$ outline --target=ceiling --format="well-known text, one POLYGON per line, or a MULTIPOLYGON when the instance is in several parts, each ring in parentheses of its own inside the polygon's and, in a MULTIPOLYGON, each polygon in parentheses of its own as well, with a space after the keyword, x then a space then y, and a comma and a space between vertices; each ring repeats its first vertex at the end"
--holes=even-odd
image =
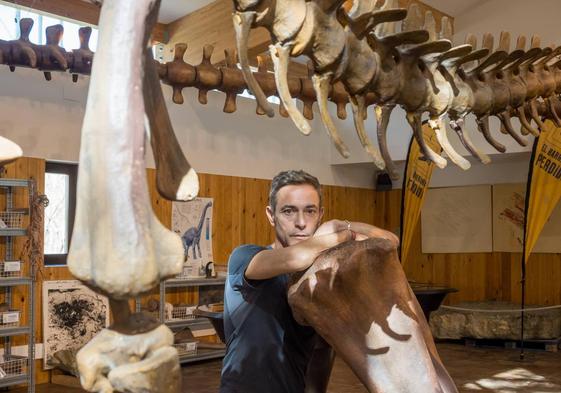
POLYGON ((453 17, 456 17, 464 13, 469 10, 477 7, 486 2, 492 1, 490 0, 422 0, 422 2, 447 14, 453 17))
MULTIPOLYGON (((162 0, 160 11, 159 22, 166 24, 170 23, 213 2, 215 0, 162 0)), ((453 17, 457 17, 463 13, 480 5, 491 0, 421 0, 426 4, 443 12, 453 17)))
POLYGON ((162 23, 167 24, 176 20, 182 17, 187 14, 191 13, 198 9, 203 7, 213 2, 215 0, 162 0, 160 8, 159 17, 159 22, 162 23))

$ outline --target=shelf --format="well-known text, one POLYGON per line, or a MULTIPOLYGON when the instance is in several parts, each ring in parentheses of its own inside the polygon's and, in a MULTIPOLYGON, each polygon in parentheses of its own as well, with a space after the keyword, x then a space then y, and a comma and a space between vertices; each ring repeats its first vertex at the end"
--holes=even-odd
MULTIPOLYGON (((19 335, 25 334, 29 334, 30 333, 30 329, 26 326, 21 326, 23 327, 12 327, 0 328, 0 337, 5 337, 19 335)), ((1 383, 1 378, 0 381, 1 383)))
POLYGON ((181 364, 184 364, 204 360, 224 358, 225 354, 225 349, 198 349, 197 354, 193 355, 180 355, 179 358, 181 364))
POLYGON ((0 178, 0 187, 27 187, 31 184, 29 180, 21 179, 14 179, 0 178))
POLYGON ((30 285, 32 282, 31 278, 25 277, 15 277, 13 278, 0 278, 0 287, 7 287, 21 285, 30 285))
POLYGON ((168 320, 164 322, 168 327, 173 328, 191 327, 196 328, 214 328, 208 319, 209 318, 197 318, 189 320, 168 320))
POLYGON ((13 376, 8 376, 4 378, 0 378, 0 387, 4 387, 13 385, 20 384, 28 383, 28 378, 30 377, 26 374, 21 375, 13 376))
POLYGON ((165 287, 168 288, 179 287, 200 286, 223 285, 225 284, 225 278, 202 278, 198 279, 172 279, 164 281, 165 287))
POLYGON ((0 229, 0 236, 27 236, 27 229, 13 228, 4 228, 0 229))

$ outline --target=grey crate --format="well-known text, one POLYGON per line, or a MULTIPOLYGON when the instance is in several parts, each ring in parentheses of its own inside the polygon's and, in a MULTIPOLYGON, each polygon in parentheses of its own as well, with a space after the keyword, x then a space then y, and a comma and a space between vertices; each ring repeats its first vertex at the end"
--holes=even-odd
POLYGON ((7 278, 22 277, 22 266, 21 261, 0 261, 0 278, 7 278))
POLYGON ((16 327, 20 326, 21 312, 18 310, 10 310, 12 311, 0 312, 0 328, 15 327, 16 327))
POLYGON ((3 378, 19 376, 23 375, 27 375, 28 369, 28 359, 26 358, 6 357, 8 358, 2 358, 0 362, 0 383, 3 378))
POLYGON ((25 212, 15 211, 4 211, 0 213, 0 229, 21 229, 23 226, 23 217, 25 214, 25 212))
POLYGON ((196 317, 193 313, 197 306, 193 305, 194 306, 173 306, 172 314, 171 316, 171 320, 191 320, 196 318, 196 317))
POLYGON ((187 342, 174 344, 172 345, 178 350, 178 354, 181 356, 190 355, 196 355, 197 353, 197 341, 191 341, 187 342))

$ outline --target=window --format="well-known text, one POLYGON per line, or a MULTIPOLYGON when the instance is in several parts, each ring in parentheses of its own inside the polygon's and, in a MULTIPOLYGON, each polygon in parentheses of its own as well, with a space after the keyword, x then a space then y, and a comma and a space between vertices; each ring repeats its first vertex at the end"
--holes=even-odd
MULTIPOLYGON (((21 18, 30 18, 34 20, 34 24, 30 36, 30 42, 41 45, 46 44, 45 28, 52 25, 62 24, 64 28, 64 34, 60 44, 65 50, 69 51, 80 48, 78 32, 78 29, 86 24, 63 19, 58 16, 43 14, 30 9, 10 5, 0 4, 0 39, 7 40, 16 40, 19 36, 19 22, 21 18)), ((98 32, 97 28, 92 28, 92 33, 90 39, 90 49, 95 52, 97 46, 98 36, 98 32)))
POLYGON ((47 162, 45 176, 45 193, 49 200, 49 204, 45 209, 44 238, 44 243, 45 265, 65 265, 70 244, 74 220, 76 201, 76 190, 77 170, 78 166, 74 164, 47 162))

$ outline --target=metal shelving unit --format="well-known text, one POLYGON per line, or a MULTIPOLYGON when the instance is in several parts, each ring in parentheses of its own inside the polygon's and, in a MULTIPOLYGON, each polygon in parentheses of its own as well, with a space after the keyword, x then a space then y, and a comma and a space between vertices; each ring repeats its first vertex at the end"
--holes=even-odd
MULTIPOLYGON (((8 305, 12 305, 12 288, 18 286, 26 286, 28 295, 27 306, 28 326, 0 326, 0 337, 3 342, 4 355, 3 360, 0 364, 0 388, 19 384, 27 383, 29 393, 35 393, 34 352, 34 325, 35 317, 34 312, 35 302, 34 283, 35 279, 33 270, 30 265, 28 277, 21 276, 21 266, 19 276, 11 276, 3 265, 0 275, 0 290, 4 290, 5 301, 8 305), (11 337, 21 335, 28 335, 28 352, 27 357, 13 355, 11 337)), ((6 188, 6 209, 3 213, 8 217, 12 214, 22 215, 29 214, 29 208, 23 209, 13 209, 13 193, 15 187, 27 188, 29 197, 28 206, 30 206, 35 194, 35 183, 30 180, 0 178, 0 188, 6 188)), ((6 228, 0 228, 0 236, 6 238, 4 261, 11 261, 13 257, 13 236, 28 236, 27 229, 21 228, 21 221, 19 225, 12 225, 8 224, 6 228)))
MULTIPOLYGON (((212 328, 212 325, 208 319, 203 317, 199 317, 191 319, 179 320, 165 320, 164 310, 165 308, 165 296, 167 288, 177 288, 225 285, 225 278, 213 278, 183 279, 174 278, 162 282, 160 285, 160 292, 159 319, 173 330, 185 327, 189 327, 202 329, 207 328, 212 328)), ((223 358, 225 354, 225 349, 198 349, 196 354, 192 355, 180 355, 180 363, 185 364, 202 360, 223 358)), ((140 312, 140 303, 137 298, 136 307, 138 312, 140 312)))

